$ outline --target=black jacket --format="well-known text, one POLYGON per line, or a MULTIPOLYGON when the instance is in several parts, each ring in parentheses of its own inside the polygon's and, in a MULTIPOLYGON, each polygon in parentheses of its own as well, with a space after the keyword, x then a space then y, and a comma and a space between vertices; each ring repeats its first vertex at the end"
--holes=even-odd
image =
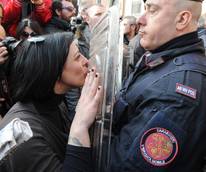
POLYGON ((60 19, 57 17, 52 17, 51 21, 48 23, 44 29, 45 33, 53 33, 60 32, 71 31, 71 27, 70 23, 62 19, 60 19))
POLYGON ((45 104, 31 103, 22 103, 18 102, 13 106, 3 119, 0 124, 0 130, 6 126, 9 122, 16 118, 19 118, 24 121, 28 123, 34 135, 28 140, 16 146, 10 150, 4 158, 0 160, 0 171, 5 172, 54 172, 58 172, 62 171, 63 162, 64 160, 67 142, 68 136, 69 124, 62 112, 61 108, 50 103, 45 106, 45 104))
POLYGON ((163 171, 172 172, 176 171, 189 172, 198 172, 202 171, 204 164, 204 159, 206 152, 204 135, 206 135, 206 128, 205 124, 206 120, 206 106, 204 105, 206 101, 206 58, 204 54, 204 49, 202 41, 198 39, 197 32, 184 35, 169 42, 160 47, 149 54, 144 56, 142 61, 131 75, 121 91, 114 106, 114 130, 115 136, 112 143, 111 154, 111 161, 107 171, 121 172, 126 171, 133 172, 156 172, 163 171))

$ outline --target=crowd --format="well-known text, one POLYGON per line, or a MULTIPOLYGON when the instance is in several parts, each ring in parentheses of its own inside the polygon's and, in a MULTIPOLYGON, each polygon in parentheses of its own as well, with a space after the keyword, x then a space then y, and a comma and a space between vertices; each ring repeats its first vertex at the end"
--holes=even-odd
MULTIPOLYGON (((54 172, 93 172, 95 165, 92 158, 92 149, 90 128, 94 122, 104 92, 100 82, 100 76, 95 67, 89 65, 89 59, 90 37, 97 22, 106 11, 104 5, 85 2, 79 10, 72 1, 62 0, 57 1, 47 0, 3 0, 0 6, 0 66, 0 113, 2 117, 0 121, 0 171, 5 172, 54 172)), ((113 108, 112 129, 112 136, 109 162, 102 171, 109 172, 148 172, 155 171, 160 172, 165 171, 200 172, 206 170, 206 141, 204 137, 206 133, 206 74, 205 37, 206 32, 204 15, 201 19, 202 0, 151 0, 144 0, 145 6, 145 11, 138 19, 133 16, 124 16, 121 22, 124 34, 124 58, 132 55, 133 59, 129 76, 126 76, 122 88, 116 96, 113 108), (133 51, 131 55, 130 47, 133 51)))
MULTIPOLYGON (((14 37, 17 41, 21 41, 33 37, 43 35, 51 34, 59 32, 66 32, 73 33, 75 37, 75 41, 78 46, 81 53, 88 59, 89 57, 89 45, 91 30, 93 24, 98 19, 100 14, 105 12, 104 6, 88 3, 82 4, 79 14, 81 16, 77 16, 76 5, 69 1, 64 0, 60 1, 42 0, 28 1, 14 0, 10 0, 6 3, 2 3, 0 10, 2 10, 2 21, 0 27, 2 31, 0 37, 2 41, 6 36, 10 36, 14 37), (77 20, 77 19, 79 19, 79 24, 77 20), (96 18, 96 13, 98 15, 96 18)), ((71 119, 72 119, 75 112, 75 108, 78 101, 80 95, 81 89, 77 88, 71 88, 65 96, 65 100, 68 107, 69 112, 71 119)), ((13 103, 4 103, 7 101, 1 101, 1 116, 4 116, 13 103)), ((2 47, 2 51, 1 52, 4 58, 2 58, 3 61, 7 59, 8 55, 4 55, 9 51, 2 47)), ((10 44, 11 40, 7 43, 10 44)), ((6 85, 1 87, 7 87, 6 85)))

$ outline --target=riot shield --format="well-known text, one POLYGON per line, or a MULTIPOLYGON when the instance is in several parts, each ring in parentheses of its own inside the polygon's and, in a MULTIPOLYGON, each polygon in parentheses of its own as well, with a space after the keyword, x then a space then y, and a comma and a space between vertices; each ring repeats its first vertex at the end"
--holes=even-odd
POLYGON ((104 171, 104 169, 107 165, 109 161, 110 154, 110 150, 112 122, 112 113, 115 93, 121 86, 122 77, 121 74, 122 60, 121 51, 119 51, 120 46, 119 42, 124 42, 120 41, 119 12, 118 6, 114 6, 109 9, 107 13, 105 13, 94 27, 92 33, 90 44, 90 63, 96 66, 97 70, 101 75, 101 83, 104 89, 104 92, 102 104, 100 108, 99 113, 96 118, 96 121, 94 125, 94 133, 92 137, 93 147, 93 156, 95 163, 95 171, 98 172, 104 171))

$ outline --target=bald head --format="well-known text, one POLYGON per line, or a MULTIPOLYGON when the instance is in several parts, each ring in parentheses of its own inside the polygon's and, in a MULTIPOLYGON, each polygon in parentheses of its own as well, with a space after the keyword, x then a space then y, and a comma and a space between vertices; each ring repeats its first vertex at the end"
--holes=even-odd
POLYGON ((202 7, 202 3, 200 1, 184 0, 178 1, 180 0, 174 0, 177 10, 187 10, 191 12, 192 14, 192 19, 198 21, 201 15, 202 7))
POLYGON ((140 17, 139 22, 140 27, 139 32, 140 37, 140 42, 143 47, 148 50, 153 50, 159 47, 169 41, 173 39, 182 35, 196 31, 198 26, 198 20, 200 16, 202 3, 190 0, 147 0, 145 3, 145 13, 140 17))
POLYGON ((183 26, 183 25, 185 26, 179 29, 182 31, 182 29, 186 31, 184 32, 192 32, 197 30, 198 26, 198 22, 201 15, 202 5, 203 4, 199 1, 187 0, 180 0, 182 1, 177 0, 173 0, 175 8, 176 8, 177 17, 177 21, 181 22, 181 20, 184 21, 180 24, 183 26))

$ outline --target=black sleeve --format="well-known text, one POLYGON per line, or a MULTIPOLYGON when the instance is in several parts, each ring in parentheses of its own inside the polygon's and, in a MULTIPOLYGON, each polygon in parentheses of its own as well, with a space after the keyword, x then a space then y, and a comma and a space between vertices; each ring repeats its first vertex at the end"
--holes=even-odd
POLYGON ((63 172, 92 172, 93 170, 92 163, 91 152, 91 148, 81 147, 74 146, 70 145, 67 145, 67 146, 64 163, 63 166, 63 172))

